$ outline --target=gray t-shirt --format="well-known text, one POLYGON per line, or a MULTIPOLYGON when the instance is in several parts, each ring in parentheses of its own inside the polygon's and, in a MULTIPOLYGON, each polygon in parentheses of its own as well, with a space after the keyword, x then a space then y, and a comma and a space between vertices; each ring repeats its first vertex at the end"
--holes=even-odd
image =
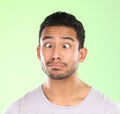
POLYGON ((120 114, 120 105, 114 102, 107 98, 102 94, 93 88, 92 87, 88 95, 80 104, 73 106, 59 106, 51 103, 46 97, 43 92, 41 87, 38 88, 28 93, 17 101, 10 106, 5 110, 4 114, 120 114))

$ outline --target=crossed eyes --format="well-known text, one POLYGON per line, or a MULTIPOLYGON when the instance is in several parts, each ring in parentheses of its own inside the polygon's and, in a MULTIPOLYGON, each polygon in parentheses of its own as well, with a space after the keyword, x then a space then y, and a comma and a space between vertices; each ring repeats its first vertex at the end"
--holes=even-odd
MULTIPOLYGON (((53 48, 54 46, 54 44, 50 43, 46 43, 44 46, 44 47, 49 48, 53 48)), ((70 48, 71 47, 70 44, 66 43, 61 46, 64 48, 70 48)))

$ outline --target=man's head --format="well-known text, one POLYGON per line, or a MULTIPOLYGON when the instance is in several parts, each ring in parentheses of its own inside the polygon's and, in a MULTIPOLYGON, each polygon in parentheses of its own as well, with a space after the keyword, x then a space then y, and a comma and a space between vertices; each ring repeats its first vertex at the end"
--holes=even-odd
POLYGON ((79 62, 81 62, 85 59, 87 52, 86 48, 83 47, 84 41, 84 30, 82 24, 73 16, 69 14, 62 12, 56 12, 58 13, 54 13, 46 18, 44 22, 41 25, 39 36, 40 40, 39 41, 39 45, 37 49, 38 58, 41 60, 41 63, 43 71, 52 79, 57 80, 65 79, 68 77, 77 75, 77 70, 79 62))
POLYGON ((64 26, 73 28, 76 32, 77 33, 77 37, 79 42, 79 46, 78 49, 83 48, 84 46, 85 35, 85 31, 83 26, 81 22, 75 18, 76 17, 72 15, 65 12, 56 12, 52 14, 45 18, 45 19, 41 25, 40 27, 39 34, 39 42, 40 44, 40 40, 41 34, 44 28, 52 26, 64 26))

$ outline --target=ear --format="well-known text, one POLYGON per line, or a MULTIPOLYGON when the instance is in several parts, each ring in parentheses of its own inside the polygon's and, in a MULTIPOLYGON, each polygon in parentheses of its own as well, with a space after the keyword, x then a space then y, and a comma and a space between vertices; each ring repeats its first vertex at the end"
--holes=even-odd
POLYGON ((79 62, 83 62, 85 60, 87 53, 87 49, 85 48, 81 48, 79 51, 79 62))
POLYGON ((39 61, 41 59, 40 52, 40 46, 38 46, 37 49, 37 54, 39 61))

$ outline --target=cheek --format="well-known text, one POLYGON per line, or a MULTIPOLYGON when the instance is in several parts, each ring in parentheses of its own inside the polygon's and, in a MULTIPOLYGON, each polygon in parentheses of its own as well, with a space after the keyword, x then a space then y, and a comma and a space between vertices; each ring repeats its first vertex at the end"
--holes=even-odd
POLYGON ((44 51, 41 51, 41 61, 46 62, 50 59, 50 52, 46 51, 42 50, 44 51))
POLYGON ((79 52, 74 50, 70 53, 65 54, 68 56, 67 58, 72 60, 70 61, 75 60, 73 61, 78 61, 79 59, 79 52))
POLYGON ((77 56, 74 54, 65 54, 67 55, 64 61, 68 63, 67 64, 71 65, 69 66, 74 66, 79 63, 79 61, 78 56, 77 56))

